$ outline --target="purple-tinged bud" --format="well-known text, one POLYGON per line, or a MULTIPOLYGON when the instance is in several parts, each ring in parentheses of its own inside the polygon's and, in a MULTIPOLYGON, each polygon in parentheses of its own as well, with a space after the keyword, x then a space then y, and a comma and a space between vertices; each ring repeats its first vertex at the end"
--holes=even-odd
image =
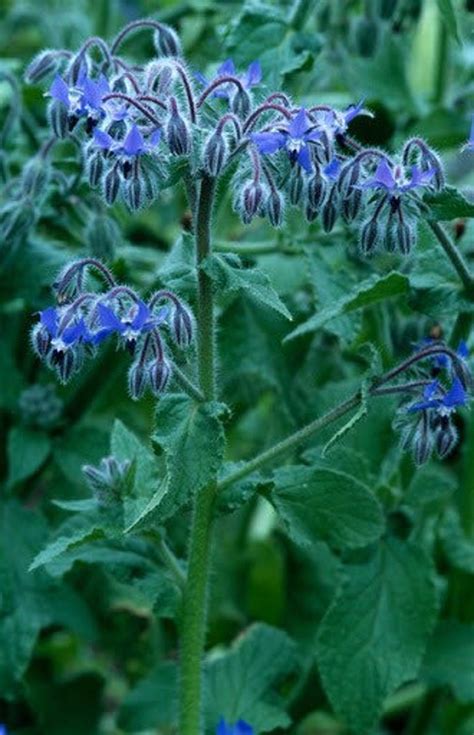
POLYGON ((458 438, 458 433, 450 417, 446 416, 442 416, 435 431, 435 445, 438 456, 443 459, 451 453, 457 444, 458 438))
POLYGON ((121 180, 118 168, 115 164, 103 178, 103 191, 106 203, 112 205, 115 201, 121 188, 121 180))
POLYGON ((103 157, 101 153, 95 153, 90 156, 87 160, 87 173, 88 179, 90 186, 94 188, 99 185, 101 179, 103 174, 104 168, 104 161, 103 157))
POLYGON ((69 118, 67 108, 59 100, 53 100, 48 107, 48 116, 50 125, 56 137, 62 139, 68 136, 69 130, 69 118))
POLYGON ((311 208, 312 207, 308 204, 305 208, 305 217, 308 222, 313 222, 317 217, 319 213, 319 211, 315 209, 311 208))
POLYGON ((423 415, 417 426, 413 439, 413 457, 416 465, 420 466, 427 462, 432 454, 433 446, 433 437, 429 425, 428 417, 423 415))
POLYGON ((82 52, 81 52, 71 60, 69 67, 69 79, 72 86, 76 86, 82 73, 83 74, 89 75, 88 62, 86 55, 82 52))
POLYGON ((361 230, 360 241, 360 249, 363 254, 367 256, 372 254, 377 248, 379 242, 381 231, 379 222, 377 218, 370 218, 363 226, 361 230))
POLYGON ((156 360, 151 363, 148 368, 148 372, 149 382, 151 390, 155 396, 158 396, 166 390, 171 374, 171 367, 168 361, 162 359, 160 360, 156 360))
POLYGON ((156 30, 154 34, 154 45, 159 55, 166 56, 182 56, 182 49, 180 40, 174 29, 167 25, 161 25, 160 29, 156 30))
POLYGON ((177 155, 187 155, 190 151, 190 147, 191 141, 187 123, 180 114, 175 101, 172 97, 171 104, 171 113, 166 124, 165 131, 165 135, 168 146, 172 154, 177 155))
POLYGON ((21 178, 22 193, 27 196, 40 197, 44 195, 50 178, 50 167, 47 161, 35 157, 27 163, 23 170, 21 178))
POLYGON ((87 484, 100 505, 107 506, 113 505, 119 501, 126 487, 132 465, 129 460, 120 461, 112 455, 102 459, 98 467, 90 465, 84 465, 81 470, 85 476, 87 484))
POLYGON ((326 196, 327 186, 325 181, 319 172, 317 172, 308 180, 307 187, 307 197, 310 208, 318 212, 326 196))
POLYGON ((228 155, 228 147, 226 139, 222 132, 217 130, 211 134, 204 145, 203 156, 203 165, 206 172, 212 177, 216 177, 220 174, 226 163, 228 155))
POLYGON ((40 359, 44 359, 47 357, 51 344, 51 338, 46 330, 38 322, 33 328, 31 332, 31 343, 34 351, 40 359))
POLYGON ((134 175, 127 183, 125 189, 125 200, 131 212, 139 210, 144 206, 145 198, 145 192, 140 175, 134 175))
POLYGON ((50 354, 49 359, 50 366, 55 369, 59 379, 62 384, 66 384, 71 378, 75 372, 79 369, 81 362, 80 356, 77 350, 71 347, 64 351, 54 351, 50 354))
POLYGON ((353 190, 353 192, 347 196, 342 200, 341 207, 341 213, 343 218, 346 223, 350 223, 356 218, 359 213, 362 202, 362 192, 359 190, 353 190))
POLYGON ((189 310, 180 304, 181 305, 176 305, 173 311, 171 323, 171 331, 173 338, 178 345, 183 348, 187 348, 192 343, 194 335, 194 327, 193 318, 189 310))
POLYGON ((386 228, 384 243, 385 248, 388 252, 393 253, 398 249, 398 223, 394 221, 391 217, 389 217, 386 228))
POLYGON ((304 188, 304 180, 300 168, 294 168, 290 176, 288 193, 291 205, 297 206, 301 200, 304 188))
POLYGON ((25 70, 24 78, 27 83, 31 84, 35 84, 42 80, 42 79, 55 71, 57 67, 58 57, 58 52, 50 50, 45 50, 36 55, 25 70))
POLYGON ((137 400, 142 397, 148 384, 149 378, 147 371, 145 367, 139 359, 138 361, 133 362, 128 372, 128 386, 130 395, 133 400, 137 400))
POLYGON ((242 191, 241 200, 242 215, 244 219, 244 222, 249 223, 251 220, 258 212, 262 203, 263 195, 264 191, 262 186, 258 181, 250 180, 244 184, 242 191))
POLYGON ((401 254, 408 255, 415 243, 416 237, 416 233, 415 228, 411 222, 405 221, 398 221, 397 231, 398 245, 401 254))
POLYGON ((151 202, 155 200, 159 192, 158 187, 157 175, 156 171, 148 170, 147 165, 141 165, 140 171, 142 179, 142 183, 144 188, 144 197, 147 202, 151 202))
POLYGON ((237 89, 237 90, 232 97, 231 102, 231 108, 232 112, 240 118, 243 119, 249 115, 251 107, 251 99, 249 94, 243 87, 237 89))
POLYGON ((333 228, 336 221, 338 212, 336 205, 336 188, 333 186, 332 190, 324 204, 322 208, 321 215, 321 219, 323 228, 325 232, 329 233, 333 228))
POLYGON ((283 224, 284 202, 283 197, 278 191, 274 189, 270 193, 265 202, 265 213, 269 220, 271 225, 275 227, 279 227, 283 224))

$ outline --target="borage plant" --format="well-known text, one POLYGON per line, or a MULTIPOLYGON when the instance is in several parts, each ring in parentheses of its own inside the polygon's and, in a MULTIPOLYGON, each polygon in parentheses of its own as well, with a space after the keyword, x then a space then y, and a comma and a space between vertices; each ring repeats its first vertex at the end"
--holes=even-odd
MULTIPOLYGON (((47 161, 58 139, 70 139, 82 154, 85 174, 109 206, 120 200, 133 212, 153 204, 165 188, 183 182, 191 215, 181 247, 180 261, 196 291, 188 290, 186 300, 170 285, 146 295, 119 281, 101 260, 90 256, 65 265, 53 284, 56 303, 41 311, 32 332, 33 349, 64 384, 113 339, 130 353, 127 390, 135 401, 149 391, 157 397, 155 457, 118 423, 113 433, 110 456, 83 471, 94 498, 82 504, 62 502, 62 507, 81 511, 77 546, 97 534, 117 540, 126 532, 153 539, 179 596, 179 735, 251 735, 289 724, 288 715, 266 692, 274 679, 264 671, 283 650, 289 660, 294 654, 291 641, 262 626, 250 630, 236 650, 248 656, 248 680, 234 685, 243 690, 217 693, 220 677, 231 677, 205 656, 208 591, 216 518, 260 495, 272 503, 290 537, 307 549, 324 541, 344 561, 347 575, 320 625, 316 641, 317 661, 326 695, 354 733, 366 732, 374 725, 385 697, 418 673, 426 641, 434 625, 437 604, 431 567, 418 545, 395 531, 401 515, 390 495, 390 477, 380 498, 368 489, 369 475, 354 453, 336 469, 324 454, 360 422, 372 405, 400 403, 393 420, 403 450, 410 452, 417 466, 452 453, 459 439, 455 413, 470 402, 472 384, 465 330, 457 328, 452 348, 438 334, 415 344, 411 353, 384 372, 373 345, 370 371, 354 392, 286 438, 245 462, 224 461, 225 429, 233 406, 223 405, 217 340, 218 300, 222 293, 239 293, 292 319, 263 272, 244 266, 236 254, 213 249, 212 221, 219 188, 231 188, 233 207, 245 225, 260 217, 279 229, 289 211, 296 220, 319 221, 327 234, 339 223, 357 238, 360 258, 385 251, 406 258, 416 246, 420 222, 425 221, 461 279, 466 304, 473 297, 474 279, 455 244, 431 212, 455 195, 446 188, 442 160, 420 137, 410 137, 396 155, 360 144, 351 133, 352 121, 372 114, 359 99, 343 110, 316 100, 302 107, 282 91, 267 90, 258 61, 239 71, 229 58, 211 78, 193 71, 182 57, 180 41, 173 29, 151 19, 129 23, 110 44, 92 37, 76 52, 47 50, 32 62, 25 75, 32 83, 48 77, 49 120, 54 137, 41 148, 41 161, 47 161), (358 658, 363 636, 348 621, 347 608, 360 609, 360 626, 372 625, 365 618, 383 594, 400 624, 373 641, 374 660, 359 668, 358 658), (175 558, 166 530, 178 513, 193 506, 187 562, 175 558), (143 66, 120 55, 125 40, 142 29, 152 31, 157 56, 143 66), (356 679, 371 690, 369 704, 352 701, 356 679), (321 435, 325 450, 300 454, 310 438, 321 435), (389 568, 390 590, 376 584, 381 568, 389 568), (387 639, 392 649, 389 661, 384 652, 387 639), (346 641, 338 650, 334 632, 346 641), (279 466, 290 457, 299 464, 279 466), (336 424, 332 437, 326 427, 336 424)), ((336 305, 335 317, 378 300, 379 285, 368 282, 336 305)), ((48 564, 70 546, 56 540, 36 558, 33 567, 48 564)), ((295 328, 288 338, 315 331, 322 322, 320 312, 295 328)), ((384 276, 388 290, 407 282, 401 273, 384 276)), ((297 688, 309 671, 293 671, 297 688)), ((246 334, 226 338, 246 340, 246 334)))

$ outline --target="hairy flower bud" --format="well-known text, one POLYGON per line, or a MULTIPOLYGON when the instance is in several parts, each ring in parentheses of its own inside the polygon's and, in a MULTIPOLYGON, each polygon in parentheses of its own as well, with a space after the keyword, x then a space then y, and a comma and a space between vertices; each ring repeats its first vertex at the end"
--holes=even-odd
POLYGON ((307 196, 309 207, 313 210, 319 211, 320 208, 325 198, 326 194, 327 186, 325 181, 319 172, 317 172, 309 178, 307 185, 307 196))
POLYGON ((112 505, 119 501, 126 486, 132 465, 129 460, 119 461, 115 456, 111 455, 101 460, 98 467, 90 465, 84 465, 81 470, 85 476, 87 484, 96 498, 99 504, 105 506, 112 505))
POLYGON ((174 29, 167 25, 162 25, 159 29, 154 32, 154 45, 159 55, 166 56, 182 56, 182 49, 180 40, 174 29))
POLYGON ((21 392, 18 404, 22 420, 26 425, 42 429, 50 429, 57 425, 63 409, 63 401, 57 396, 55 385, 43 385, 37 384, 29 387, 21 392))
POLYGON ((142 397, 148 384, 149 376, 145 367, 140 360, 136 360, 132 364, 128 372, 128 386, 130 395, 133 400, 137 400, 142 397))
POLYGON ((156 360, 151 363, 148 368, 148 375, 150 387, 154 395, 158 396, 165 391, 171 376, 171 367, 168 361, 164 359, 156 360))
POLYGON ((414 435, 412 448, 414 460, 417 466, 420 466, 428 461, 431 455, 433 448, 433 436, 430 429, 427 416, 423 415, 419 422, 414 435))
POLYGON ((50 167, 47 161, 36 157, 28 162, 23 169, 21 179, 22 193, 27 196, 31 196, 35 198, 43 196, 50 177, 50 167))
POLYGON ((102 154, 99 152, 97 152, 88 157, 87 162, 87 173, 88 179, 90 186, 94 188, 99 185, 101 179, 103 174, 104 168, 104 160, 102 154))
POLYGON ((172 154, 177 155, 185 155, 189 153, 191 141, 187 123, 180 114, 175 101, 172 97, 171 112, 165 127, 165 135, 167 143, 172 154))
POLYGON ((251 107, 251 99, 249 93, 242 87, 237 90, 232 97, 231 102, 231 108, 232 112, 242 119, 247 117, 250 111, 251 107))
POLYGON ((248 224, 259 211, 262 202, 264 190, 262 186, 259 182, 252 179, 245 183, 242 189, 240 204, 241 215, 244 223, 248 224))
POLYGON ((119 192, 121 184, 121 178, 117 167, 115 164, 106 174, 103 179, 103 192, 107 204, 112 205, 115 201, 119 192))
POLYGON ((325 232, 329 233, 333 229, 338 213, 336 205, 336 190, 334 186, 322 208, 321 215, 321 219, 323 228, 325 232))
POLYGON ((355 189, 342 200, 341 207, 341 213, 343 218, 345 222, 350 223, 356 218, 359 213, 362 202, 362 192, 355 189))
POLYGON ((317 217, 319 213, 319 211, 310 207, 309 203, 305 208, 305 217, 308 222, 313 222, 317 217))
POLYGON ((288 194, 289 192, 289 198, 292 205, 297 206, 301 200, 304 188, 304 181, 303 176, 299 167, 298 168, 294 168, 290 176, 288 194))
POLYGON ((187 308, 179 304, 174 307, 171 322, 171 331, 173 338, 178 345, 183 348, 187 348, 193 340, 194 332, 194 327, 192 315, 187 308))
POLYGON ((54 72, 57 66, 58 56, 58 52, 51 50, 44 50, 35 56, 26 69, 24 76, 26 83, 35 84, 41 81, 45 77, 54 72))
POLYGON ((398 246, 401 253, 405 255, 408 255, 415 243, 416 233, 414 225, 410 222, 405 220, 406 221, 399 221, 397 228, 397 232, 398 246))
POLYGON ((49 356, 49 366, 55 369, 59 379, 62 384, 66 384, 70 380, 73 375, 79 368, 82 362, 78 350, 75 348, 70 348, 65 351, 60 352, 56 351, 51 352, 49 356))
POLYGON ((379 222, 377 218, 371 218, 362 226, 360 237, 360 248, 362 253, 367 256, 373 254, 378 245, 381 232, 379 222))
POLYGON ((67 108, 60 102, 56 100, 53 100, 48 107, 48 116, 50 125, 56 137, 62 139, 68 136, 70 128, 68 113, 67 108))
POLYGON ((284 201, 282 196, 278 191, 274 189, 270 193, 265 203, 265 212, 272 226, 279 227, 282 225, 283 221, 284 201))
POLYGON ((203 156, 203 163, 205 171, 211 176, 216 177, 220 174, 226 162, 228 154, 228 147, 227 142, 222 132, 217 130, 211 134, 204 145, 203 156))
POLYGON ((443 459, 451 453, 457 444, 458 438, 458 433, 450 417, 448 415, 439 417, 438 425, 434 427, 435 429, 435 445, 438 456, 443 459))
POLYGON ((125 200, 129 208, 132 212, 140 209, 143 207, 145 200, 145 190, 140 176, 138 174, 133 176, 126 184, 125 191, 125 200))
POLYGON ((36 324, 33 328, 31 332, 31 343, 34 351, 40 359, 44 359, 48 354, 51 344, 51 339, 47 332, 42 328, 41 324, 36 324))

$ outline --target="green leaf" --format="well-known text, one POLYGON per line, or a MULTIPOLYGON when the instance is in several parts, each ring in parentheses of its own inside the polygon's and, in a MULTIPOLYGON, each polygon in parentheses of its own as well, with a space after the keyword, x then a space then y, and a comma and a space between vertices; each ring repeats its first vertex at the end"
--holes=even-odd
POLYGON ((237 256, 227 257, 212 255, 207 258, 201 266, 216 285, 218 292, 227 292, 236 293, 243 292, 255 301, 273 309, 291 321, 292 316, 271 285, 268 276, 260 270, 243 268, 237 256))
POLYGON ((459 43, 461 43, 456 15, 452 0, 437 0, 437 4, 439 11, 448 31, 455 39, 459 43))
POLYGON ((429 643, 421 675, 429 684, 436 686, 450 686, 459 701, 465 703, 474 702, 474 625, 466 624, 453 620, 441 622, 429 643))
POLYGON ((459 514, 455 508, 449 508, 444 515, 440 527, 440 536, 446 556, 450 562, 454 567, 470 574, 474 574, 474 541, 466 536, 462 527, 459 514))
POLYGON ((436 194, 429 195, 425 195, 424 202, 429 208, 429 217, 436 220, 447 221, 459 218, 470 218, 474 217, 474 204, 467 200, 460 191, 453 187, 447 186, 444 190, 436 194))
POLYGON ((210 730, 214 732, 219 719, 222 715, 229 723, 244 719, 255 729, 256 734, 270 731, 278 727, 287 727, 291 722, 272 690, 275 684, 286 675, 295 670, 297 664, 295 643, 282 631, 264 624, 255 624, 239 637, 232 648, 220 656, 214 656, 207 662, 205 672, 205 691, 206 695, 205 708, 206 721, 210 730))
POLYGON ((293 540, 300 544, 309 546, 318 541, 326 541, 330 546, 338 548, 355 548, 364 546, 379 538, 384 529, 383 517, 380 505, 368 487, 344 472, 316 467, 292 466, 281 468, 274 473, 274 486, 271 492, 270 498, 293 540))
POLYGON ((457 484, 455 477, 446 469, 440 466, 430 465, 426 465, 417 469, 408 487, 403 499, 405 503, 413 507, 428 506, 436 506, 448 500, 456 488, 457 484))
POLYGON ((435 621, 437 606, 433 569, 430 561, 420 549, 393 539, 388 539, 380 544, 370 557, 346 567, 347 575, 320 625, 316 646, 317 662, 325 690, 337 714, 344 719, 354 735, 364 735, 371 732, 379 717, 384 700, 402 684, 417 676, 428 638, 435 621))
POLYGON ((148 513, 159 506, 159 515, 162 520, 173 514, 195 494, 215 478, 221 465, 224 448, 224 433, 220 417, 225 409, 224 405, 215 402, 205 403, 197 403, 190 398, 181 394, 168 394, 159 400, 156 415, 156 428, 152 438, 155 445, 164 452, 167 474, 165 488, 161 488, 149 504, 148 513))
POLYGON ((157 726, 169 729, 176 725, 178 708, 178 672, 176 662, 161 662, 149 675, 139 681, 135 687, 126 695, 121 705, 118 716, 118 726, 127 732, 135 733, 141 731, 149 730, 156 731, 157 726))
POLYGON ((8 437, 7 451, 9 464, 8 483, 11 487, 29 478, 39 470, 46 460, 49 455, 51 448, 51 443, 49 437, 44 433, 23 427, 15 427, 10 430, 8 437))
POLYGON ((287 336, 286 341, 302 335, 318 330, 331 320, 346 314, 372 305, 381 301, 408 293, 409 287, 409 278, 397 272, 392 272, 384 276, 373 276, 363 281, 354 289, 340 298, 332 304, 320 310, 308 320, 300 325, 287 336))
POLYGON ((196 287, 196 275, 194 262, 195 260, 193 238, 189 233, 183 233, 176 241, 164 260, 159 271, 159 276, 161 283, 171 290, 175 291, 185 297, 189 297, 194 295, 196 287))

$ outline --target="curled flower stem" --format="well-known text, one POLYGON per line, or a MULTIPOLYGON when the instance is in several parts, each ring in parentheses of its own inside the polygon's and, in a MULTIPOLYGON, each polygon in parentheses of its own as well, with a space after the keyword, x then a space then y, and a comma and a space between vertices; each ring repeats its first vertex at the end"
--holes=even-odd
POLYGON ((138 19, 127 24, 114 39, 110 48, 111 53, 114 55, 127 36, 136 31, 146 28, 150 28, 159 31, 163 29, 163 25, 157 21, 149 19, 138 19))
POLYGON ((179 63, 175 63, 174 67, 180 77, 185 92, 188 105, 190 117, 192 123, 196 123, 197 119, 196 107, 193 93, 192 89, 191 84, 185 70, 179 63))
POLYGON ((242 83, 237 77, 229 75, 223 75, 211 82, 201 95, 198 100, 197 104, 197 108, 200 108, 207 98, 215 89, 224 84, 233 84, 241 91, 245 91, 244 87, 242 83))
POLYGON ((77 59, 85 55, 86 51, 93 47, 95 47, 99 49, 108 65, 112 64, 112 56, 110 51, 106 43, 99 37, 93 36, 86 40, 82 46, 77 53, 77 59))
POLYGON ((224 127, 230 122, 233 126, 239 139, 242 135, 242 130, 240 122, 237 116, 232 113, 227 113, 220 119, 217 125, 216 129, 218 133, 222 133, 224 127))
POLYGON ((459 276, 467 292, 473 300, 474 297, 474 278, 461 253, 452 240, 444 228, 437 221, 429 220, 428 223, 432 231, 448 257, 459 276))
POLYGON ((116 92, 105 95, 103 98, 103 103, 111 99, 121 99, 132 105, 142 112, 142 114, 158 126, 161 126, 161 121, 144 105, 143 105, 137 100, 123 93, 116 92))
POLYGON ((151 102, 159 107, 164 110, 167 110, 167 106, 163 101, 156 97, 152 95, 139 95, 138 98, 140 101, 144 101, 151 102))
POLYGON ((280 102, 287 107, 290 107, 291 105, 290 99, 284 93, 280 92, 276 92, 266 97, 265 104, 269 103, 280 102))
POLYGON ((244 123, 243 132, 246 133, 250 131, 260 116, 269 111, 275 111, 279 113, 288 120, 291 120, 292 116, 289 110, 282 105, 271 102, 266 102, 254 110, 244 123))

